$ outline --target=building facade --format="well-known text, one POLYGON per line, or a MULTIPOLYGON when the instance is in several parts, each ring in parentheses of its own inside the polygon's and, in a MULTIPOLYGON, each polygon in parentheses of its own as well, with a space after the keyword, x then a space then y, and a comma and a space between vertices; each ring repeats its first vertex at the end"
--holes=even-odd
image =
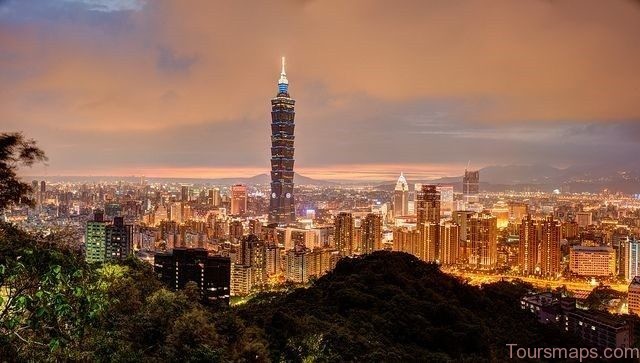
POLYGON ((271 189, 269 213, 269 223, 286 224, 295 222, 294 186, 294 134, 295 100, 290 97, 288 90, 288 82, 285 70, 285 61, 283 56, 281 76, 278 83, 278 95, 271 100, 272 108, 271 139, 272 143, 271 152, 271 189))

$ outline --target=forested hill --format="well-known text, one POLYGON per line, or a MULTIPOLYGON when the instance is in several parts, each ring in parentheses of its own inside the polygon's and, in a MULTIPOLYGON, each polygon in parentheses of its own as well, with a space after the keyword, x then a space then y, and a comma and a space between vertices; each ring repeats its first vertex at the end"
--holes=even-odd
POLYGON ((341 260, 333 272, 320 279, 310 288, 297 290, 289 294, 265 296, 240 308, 238 314, 247 322, 264 330, 273 360, 299 361, 311 358, 317 361, 508 361, 508 343, 515 343, 525 347, 550 347, 576 346, 576 342, 561 331, 538 324, 533 317, 519 308, 519 299, 529 287, 525 285, 504 282, 486 285, 482 289, 468 285, 449 275, 441 273, 436 265, 425 263, 406 253, 376 252, 366 257, 341 260))

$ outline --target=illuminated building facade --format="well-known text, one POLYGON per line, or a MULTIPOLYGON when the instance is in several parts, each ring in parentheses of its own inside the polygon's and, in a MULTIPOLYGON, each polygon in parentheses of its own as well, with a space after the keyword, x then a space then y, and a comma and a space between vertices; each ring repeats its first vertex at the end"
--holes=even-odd
POLYGON ((240 184, 236 184, 231 187, 231 209, 230 211, 231 215, 240 216, 245 215, 247 211, 247 186, 240 184))
POLYGON ((598 246, 573 246, 570 251, 570 272, 577 275, 594 277, 601 276, 613 276, 615 273, 615 252, 612 247, 598 246))
POLYGON ((519 227, 519 244, 518 263, 521 274, 533 274, 537 272, 538 252, 538 238, 537 234, 536 221, 530 217, 532 215, 526 215, 519 227))
POLYGON ((497 218, 486 213, 479 213, 472 216, 470 220, 470 239, 471 245, 470 249, 469 262, 472 266, 482 269, 490 269, 495 268, 497 261, 497 218))
POLYGON ((352 213, 346 212, 341 212, 335 217, 334 228, 334 244, 336 248, 342 256, 350 256, 353 252, 353 241, 355 230, 354 219, 352 213))
POLYGON ((640 276, 635 276, 632 280, 628 288, 628 310, 629 314, 640 315, 640 276))
POLYGON ((479 171, 470 171, 465 169, 465 173, 463 179, 463 201, 467 207, 468 206, 475 204, 479 202, 479 171))
POLYGON ((285 71, 285 61, 283 56, 281 76, 278 83, 278 95, 271 100, 272 108, 271 139, 272 143, 271 152, 271 189, 269 213, 269 223, 287 224, 295 221, 294 186, 294 122, 295 113, 294 108, 295 102, 288 93, 288 82, 285 71))
POLYGON ((409 215, 409 191, 408 184, 403 174, 401 173, 400 177, 399 177, 394 190, 393 199, 393 212, 395 217, 409 215))
POLYGON ((362 246, 361 251, 363 254, 367 254, 371 253, 376 250, 382 250, 382 216, 379 214, 369 213, 362 222, 361 228, 362 232, 362 246))

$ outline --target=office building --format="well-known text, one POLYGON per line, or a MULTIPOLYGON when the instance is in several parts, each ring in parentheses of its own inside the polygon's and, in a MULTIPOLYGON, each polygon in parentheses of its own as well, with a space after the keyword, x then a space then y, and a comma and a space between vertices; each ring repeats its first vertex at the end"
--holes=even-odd
POLYGON ((393 199, 393 212, 396 217, 409 215, 409 189, 408 184, 402 172, 398 179, 394 190, 393 199))
POLYGON ((199 289, 202 301, 206 304, 228 304, 230 294, 231 262, 228 257, 216 256, 209 256, 207 250, 199 248, 192 249, 182 248, 174 248, 173 251, 165 253, 159 253, 154 256, 154 271, 165 285, 174 290, 183 289, 188 282, 192 281, 196 283, 199 289))
POLYGON ((295 100, 290 97, 288 90, 288 81, 285 70, 285 60, 283 56, 281 74, 278 84, 278 92, 276 97, 271 100, 272 109, 271 138, 272 145, 271 150, 271 190, 269 212, 269 223, 286 224, 295 222, 294 183, 294 134, 295 100))
POLYGON ((236 216, 242 216, 246 214, 247 210, 247 186, 240 184, 236 184, 231 187, 231 203, 230 214, 236 216))
POLYGON ((579 276, 596 277, 603 277, 615 275, 616 268, 615 265, 615 252, 612 247, 600 246, 573 246, 570 250, 570 259, 569 264, 570 272, 579 276))
POLYGON ((463 201, 466 206, 470 206, 479 202, 479 171, 470 171, 465 168, 465 173, 463 179, 463 183, 462 187, 463 193, 463 201))

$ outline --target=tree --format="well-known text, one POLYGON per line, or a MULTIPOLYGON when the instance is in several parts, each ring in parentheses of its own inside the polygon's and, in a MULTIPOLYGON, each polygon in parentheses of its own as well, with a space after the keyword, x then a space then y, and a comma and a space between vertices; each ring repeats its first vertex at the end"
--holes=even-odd
POLYGON ((34 200, 29 196, 33 191, 30 185, 21 181, 17 175, 17 170, 20 165, 25 166, 31 166, 36 162, 47 161, 44 151, 37 147, 36 142, 31 139, 27 139, 20 133, 0 133, 0 211, 1 211, 12 205, 26 204, 27 205, 34 205, 34 200))

